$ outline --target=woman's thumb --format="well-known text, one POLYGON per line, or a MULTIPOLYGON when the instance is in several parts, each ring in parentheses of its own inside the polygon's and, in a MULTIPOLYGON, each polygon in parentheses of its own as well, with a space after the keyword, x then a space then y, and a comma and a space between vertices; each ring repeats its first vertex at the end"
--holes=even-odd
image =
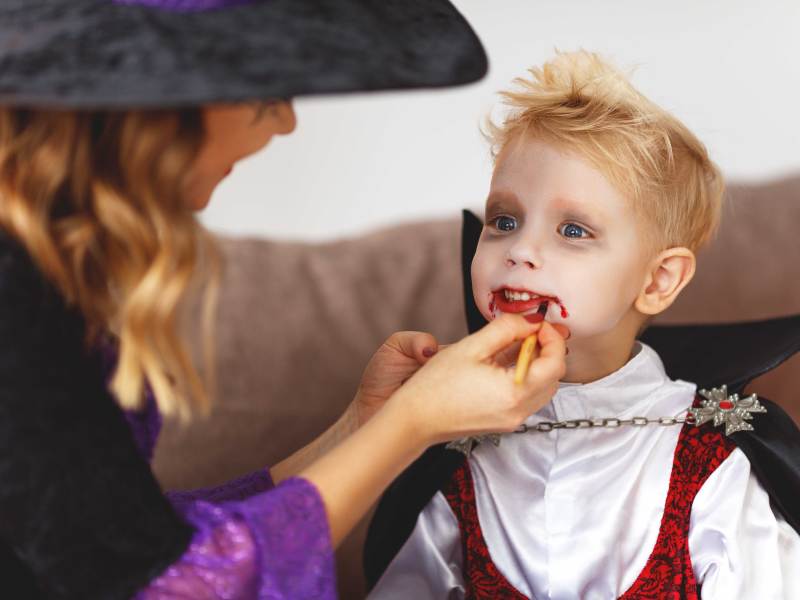
POLYGON ((421 365, 428 361, 438 350, 438 344, 436 338, 431 334, 426 332, 410 331, 401 331, 391 335, 385 343, 407 357, 414 358, 421 365))
POLYGON ((489 323, 480 330, 464 339, 464 350, 479 360, 483 360, 492 357, 515 341, 523 339, 539 330, 541 323, 532 324, 519 315, 504 313, 489 323))

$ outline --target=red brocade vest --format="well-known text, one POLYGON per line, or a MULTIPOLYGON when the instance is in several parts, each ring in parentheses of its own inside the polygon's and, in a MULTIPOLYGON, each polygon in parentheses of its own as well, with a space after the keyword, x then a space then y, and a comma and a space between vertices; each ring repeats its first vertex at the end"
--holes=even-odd
MULTIPOLYGON (((621 600, 695 600, 700 597, 692 566, 688 543, 691 509, 694 498, 706 480, 735 448, 734 442, 709 425, 697 427, 685 423, 680 433, 676 447, 667 496, 657 541, 643 569, 631 587, 621 596, 621 600)), ((466 459, 457 469, 452 478, 443 490, 445 497, 459 523, 467 600, 527 600, 526 596, 512 586, 493 563, 483 536, 477 513, 474 486, 468 462, 466 459)))

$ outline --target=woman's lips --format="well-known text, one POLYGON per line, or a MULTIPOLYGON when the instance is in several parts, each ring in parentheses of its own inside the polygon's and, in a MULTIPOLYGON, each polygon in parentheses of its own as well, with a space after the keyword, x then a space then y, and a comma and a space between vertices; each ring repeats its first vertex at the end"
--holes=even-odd
POLYGON ((532 292, 527 292, 534 297, 526 301, 518 300, 507 300, 505 296, 505 290, 516 291, 524 291, 522 290, 512 290, 509 288, 502 288, 493 292, 490 304, 490 310, 494 316, 495 310, 499 310, 505 313, 517 313, 536 312, 542 302, 548 302, 548 304, 557 304, 560 308, 561 318, 568 318, 568 312, 557 297, 542 295, 538 295, 532 292))

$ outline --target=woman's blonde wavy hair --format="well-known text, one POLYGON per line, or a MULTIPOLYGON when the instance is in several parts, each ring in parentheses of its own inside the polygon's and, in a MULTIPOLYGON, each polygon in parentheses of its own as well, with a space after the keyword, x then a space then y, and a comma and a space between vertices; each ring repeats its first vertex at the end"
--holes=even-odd
POLYGON ((695 251, 712 239, 719 226, 725 186, 721 172, 710 159, 704 145, 683 123, 640 93, 632 86, 625 75, 595 53, 579 51, 569 53, 559 52, 541 67, 529 69, 530 78, 515 78, 516 89, 500 93, 509 111, 499 125, 488 118, 482 130, 492 145, 492 155, 495 160, 510 141, 532 136, 576 152, 591 163, 632 201, 634 210, 651 226, 652 250, 657 251, 670 247, 683 246, 695 251))
POLYGON ((123 409, 141 407, 146 381, 152 388, 162 414, 186 419, 192 414, 209 412, 213 387, 212 327, 221 259, 211 236, 200 224, 184 200, 184 178, 202 146, 204 135, 201 110, 64 111, 0 106, 0 226, 22 243, 41 271, 57 287, 69 305, 79 308, 87 323, 87 345, 99 343, 108 335, 118 343, 120 358, 110 386, 123 409), (181 323, 187 291, 199 283, 204 284, 202 321, 205 381, 201 380, 183 340, 181 323), (203 282, 193 277, 199 261, 207 263, 203 282))

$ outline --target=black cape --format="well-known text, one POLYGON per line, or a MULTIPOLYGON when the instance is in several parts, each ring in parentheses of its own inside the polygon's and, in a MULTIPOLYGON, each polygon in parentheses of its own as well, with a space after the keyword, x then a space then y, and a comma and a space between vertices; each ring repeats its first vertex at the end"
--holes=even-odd
MULTIPOLYGON (((712 388, 726 384, 730 393, 740 393, 751 380, 775 368, 800 350, 800 314, 783 318, 728 324, 673 326, 651 326, 639 338, 657 351, 670 378, 696 382, 699 388, 712 388)), ((463 455, 440 444, 429 449, 393 482, 381 499, 368 531, 364 553, 364 567, 368 585, 372 588, 412 533, 419 514, 438 490, 442 488, 463 459, 463 455)), ((755 416, 754 430, 734 433, 731 437, 747 457, 760 482, 770 495, 773 506, 796 531, 800 532, 800 431, 786 412, 776 404, 759 396, 759 400, 769 411, 755 416)), ((483 224, 473 213, 465 210, 463 214, 462 245, 463 288, 469 332, 474 333, 486 324, 473 299, 470 269, 483 224)))

